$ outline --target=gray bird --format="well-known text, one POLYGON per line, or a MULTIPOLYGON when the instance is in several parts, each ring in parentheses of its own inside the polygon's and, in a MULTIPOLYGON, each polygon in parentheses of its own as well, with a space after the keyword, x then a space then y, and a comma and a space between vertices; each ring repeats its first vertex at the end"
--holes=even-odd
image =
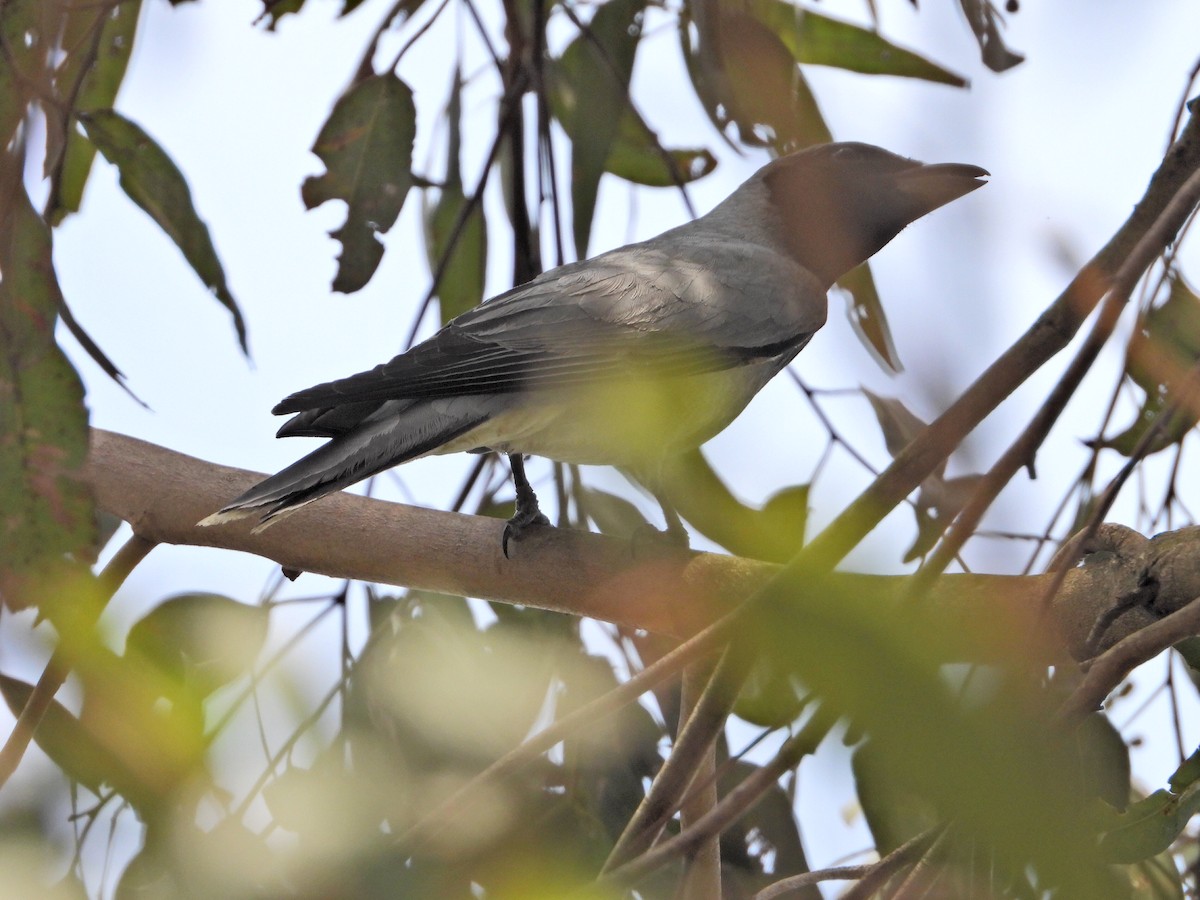
MULTIPOLYGON (((426 341, 369 371, 293 393, 274 408, 274 414, 294 414, 277 435, 329 437, 326 444, 251 489, 200 524, 207 525, 258 514, 263 528, 276 517, 398 464, 429 454, 491 450, 509 454, 516 491, 516 509, 503 534, 502 551, 529 526, 547 524, 524 472, 523 455, 534 454, 567 463, 617 465, 654 492, 656 475, 665 461, 706 441, 726 427, 766 383, 795 357, 827 319, 827 292, 836 280, 883 247, 909 223, 981 186, 988 171, 970 164, 923 164, 862 143, 833 143, 808 149, 768 163, 708 214, 650 239, 556 268, 459 316, 426 341)), ((669 533, 687 540, 677 515, 663 502, 669 533)))

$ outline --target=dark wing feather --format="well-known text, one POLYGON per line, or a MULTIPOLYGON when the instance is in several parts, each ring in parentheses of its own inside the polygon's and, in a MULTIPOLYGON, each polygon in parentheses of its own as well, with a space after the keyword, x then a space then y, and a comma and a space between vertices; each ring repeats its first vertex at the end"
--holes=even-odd
POLYGON ((584 262, 561 267, 461 315, 428 340, 375 369, 292 394, 275 407, 275 414, 302 413, 283 428, 281 434, 323 433, 317 420, 325 416, 337 432, 342 424, 332 408, 398 399, 423 399, 474 394, 510 393, 536 387, 586 384, 644 367, 659 375, 692 374, 732 367, 800 347, 813 331, 778 321, 744 303, 711 302, 739 294, 746 286, 720 283, 708 259, 695 259, 634 245, 584 262))

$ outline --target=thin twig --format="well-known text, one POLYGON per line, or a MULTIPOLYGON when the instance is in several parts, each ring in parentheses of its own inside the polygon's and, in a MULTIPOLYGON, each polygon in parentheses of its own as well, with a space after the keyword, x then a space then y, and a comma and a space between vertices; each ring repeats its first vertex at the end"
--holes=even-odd
MULTIPOLYGON (((1064 374, 1028 425, 982 480, 968 503, 958 515, 937 549, 914 580, 912 590, 914 595, 927 588, 930 582, 942 572, 974 531, 986 510, 1002 489, 1021 468, 1029 465, 1068 401, 1072 398, 1114 330, 1121 314, 1137 283, 1178 229, 1178 223, 1187 219, 1200 200, 1200 172, 1195 172, 1186 181, 1133 248, 1116 273, 1092 331, 1064 374)), ((1092 521, 1098 524, 1103 513, 1098 510, 1092 521)))
POLYGON ((819 708, 801 730, 782 745, 773 759, 750 774, 709 812, 688 829, 619 867, 603 873, 599 884, 631 884, 675 858, 693 853, 707 841, 721 833, 761 799, 762 795, 786 772, 795 767, 805 755, 813 752, 836 722, 836 715, 819 708))

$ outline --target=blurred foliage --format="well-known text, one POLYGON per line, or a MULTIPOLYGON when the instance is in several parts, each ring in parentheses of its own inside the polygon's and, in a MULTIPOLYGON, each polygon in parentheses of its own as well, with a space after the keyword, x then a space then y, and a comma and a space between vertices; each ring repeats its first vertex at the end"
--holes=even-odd
POLYGON ((1126 456, 1131 456, 1143 441, 1142 455, 1148 455, 1179 444, 1200 420, 1200 403, 1197 399, 1197 377, 1191 371, 1200 364, 1200 299, 1179 272, 1171 272, 1166 299, 1140 316, 1128 345, 1125 374, 1145 395, 1134 424, 1113 437, 1089 442, 1093 447, 1114 449, 1126 456))
MULTIPOLYGON (((121 373, 74 318, 54 276, 51 229, 79 210, 97 151, 118 170, 123 190, 163 230, 230 315, 245 348, 245 323, 183 173, 145 129, 114 109, 138 33, 140 0, 88 4, 9 0, 0 4, 0 338, 0 593, 10 610, 34 605, 55 633, 55 663, 75 673, 68 698, 48 701, 33 740, 73 790, 77 828, 66 840, 62 809, 6 799, 0 826, 0 896, 101 895, 86 861, 103 841, 102 817, 137 817, 143 840, 132 860, 109 876, 118 898, 257 897, 663 897, 677 896, 685 864, 677 857, 631 885, 594 881, 678 736, 680 689, 671 681, 572 730, 548 752, 465 786, 524 739, 590 704, 670 649, 654 636, 605 628, 585 642, 583 623, 560 615, 416 592, 367 596, 371 633, 364 647, 346 650, 341 676, 323 702, 263 712, 259 696, 281 654, 268 654, 275 607, 199 592, 166 597, 132 626, 118 654, 95 626, 105 591, 87 569, 99 551, 94 512, 76 477, 87 447, 82 385, 53 338, 58 319, 112 378, 121 373), (230 719, 254 706, 264 759, 254 763, 255 741, 230 719), (263 721, 291 713, 291 738, 271 746, 263 721), (44 192, 24 184, 28 158, 44 161, 44 192), (252 784, 219 746, 232 733, 241 765, 257 765, 252 784), (49 198, 39 214, 29 196, 49 198)), ((786 579, 756 604, 735 644, 749 674, 733 712, 761 729, 762 750, 751 755, 717 738, 717 782, 722 798, 753 789, 720 836, 725 896, 742 898, 809 867, 795 811, 801 761, 839 733, 850 743, 861 812, 880 855, 908 845, 919 853, 878 888, 882 896, 1181 897, 1194 889, 1197 844, 1186 826, 1200 807, 1196 756, 1183 763, 1167 787, 1140 797, 1130 786, 1128 746, 1104 715, 1065 725, 1054 716, 1070 678, 1017 648, 997 646, 987 667, 962 660, 937 611, 869 594, 850 596, 811 576, 786 579)), ((490 174, 501 182, 512 221, 530 226, 514 236, 518 272, 536 271, 543 201, 554 202, 554 226, 585 256, 602 185, 613 180, 675 191, 717 167, 711 147, 670 147, 641 113, 630 89, 650 15, 671 16, 692 87, 720 142, 782 154, 832 137, 807 75, 812 65, 962 88, 965 78, 881 33, 784 0, 689 0, 671 10, 641 1, 492 5, 504 28, 494 66, 509 96, 486 115, 463 112, 463 59, 447 49, 455 78, 444 101, 429 82, 411 87, 380 61, 383 37, 424 40, 424 26, 456 5, 403 0, 382 12, 356 0, 341 0, 338 15, 379 15, 377 34, 312 146, 326 170, 298 187, 308 208, 338 200, 346 206, 334 291, 355 292, 370 282, 387 250, 386 236, 414 188, 422 192, 428 265, 443 322, 482 300, 496 232, 481 203, 490 174), (418 118, 415 92, 444 111, 445 169, 440 179, 414 171, 418 118), (545 179, 529 191, 524 174, 562 154, 569 152, 570 217, 545 179), (491 147, 485 172, 463 165, 465 128, 491 147)), ((1147 397, 1135 425, 1096 448, 1178 447, 1198 420, 1182 386, 1200 351, 1200 300, 1176 273, 1165 300, 1140 318, 1125 372, 1147 397)), ((698 450, 661 475, 658 486, 700 534, 736 554, 779 563, 793 558, 809 529, 810 480, 783 487, 759 507, 740 500, 698 450)), ((559 484, 565 522, 633 538, 648 526, 636 503, 583 483, 575 469, 559 484)), ((912 559, 923 554, 961 507, 978 476, 946 477, 944 465, 920 486, 912 559)), ((900 365, 869 268, 842 278, 862 341, 887 368, 900 365)), ((959 0, 986 67, 999 72, 1022 60, 1001 40, 1002 14, 987 0, 959 0)), ((867 393, 890 455, 897 455, 926 425, 902 403, 867 393)), ((636 433, 638 416, 669 414, 677 400, 648 388, 630 392, 622 412, 636 433)), ((39 687, 4 672, 0 692, 15 716, 38 700, 39 687)), ((267 30, 304 11, 305 0, 264 0, 259 22, 267 30)), ((497 512, 496 488, 485 486, 475 511, 497 512)), ((313 621, 357 595, 343 589, 313 621)))

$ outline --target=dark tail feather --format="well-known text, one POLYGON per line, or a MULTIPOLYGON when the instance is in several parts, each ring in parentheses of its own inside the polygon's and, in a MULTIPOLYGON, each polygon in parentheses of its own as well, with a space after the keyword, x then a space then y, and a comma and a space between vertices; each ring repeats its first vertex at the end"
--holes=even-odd
POLYGON ((197 523, 203 526, 213 525, 258 514, 263 528, 277 517, 396 465, 433 451, 485 421, 486 415, 452 417, 432 411, 426 404, 411 404, 395 409, 382 408, 369 420, 331 440, 316 450, 250 489, 225 507, 197 523))

